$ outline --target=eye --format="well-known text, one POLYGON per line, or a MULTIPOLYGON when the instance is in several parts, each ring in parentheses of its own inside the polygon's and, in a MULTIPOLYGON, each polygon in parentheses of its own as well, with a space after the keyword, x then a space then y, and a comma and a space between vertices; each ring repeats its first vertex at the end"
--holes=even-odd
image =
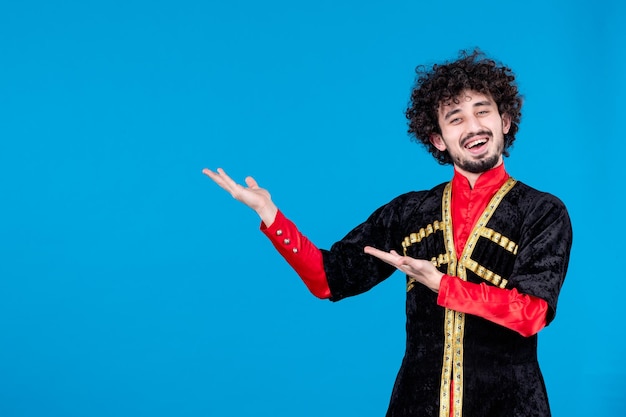
POLYGON ((459 124, 461 122, 461 118, 455 118, 450 120, 450 124, 459 124))
POLYGON ((487 115, 489 112, 489 110, 482 110, 477 113, 479 115, 487 115))

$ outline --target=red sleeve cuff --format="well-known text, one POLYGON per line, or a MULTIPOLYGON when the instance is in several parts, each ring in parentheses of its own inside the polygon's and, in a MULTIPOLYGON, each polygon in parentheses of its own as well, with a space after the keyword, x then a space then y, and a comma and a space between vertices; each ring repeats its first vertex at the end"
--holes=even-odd
POLYGON ((321 251, 307 238, 298 230, 294 223, 285 217, 279 209, 273 223, 268 227, 262 221, 260 229, 270 240, 274 246, 283 257, 297 273, 311 292, 316 296, 320 298, 330 298, 331 294, 327 281, 323 264, 323 259, 321 251))
POLYGON ((488 285, 484 283, 479 284, 467 282, 455 277, 444 275, 441 281, 437 301, 438 305, 457 311, 475 315, 486 319, 515 331, 526 337, 536 334, 546 325, 546 314, 549 306, 545 300, 526 294, 521 294, 515 289, 504 289, 488 285))

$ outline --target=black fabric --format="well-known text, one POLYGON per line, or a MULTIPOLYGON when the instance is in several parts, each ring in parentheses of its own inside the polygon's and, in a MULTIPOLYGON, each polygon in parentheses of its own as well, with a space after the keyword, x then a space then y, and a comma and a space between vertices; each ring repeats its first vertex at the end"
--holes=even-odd
MULTIPOLYGON (((471 258, 508 280, 507 287, 544 299, 549 305, 548 323, 554 318, 559 293, 565 277, 572 240, 572 230, 565 206, 555 197, 518 182, 505 196, 486 226, 515 242, 519 246, 517 256, 485 238, 480 238, 471 258)), ((549 416, 550 412, 545 388, 537 360, 537 335, 526 338, 511 330, 476 316, 466 315, 464 336, 463 397, 463 417, 511 416, 549 416)), ((325 269, 333 301, 365 292, 391 275, 396 269, 363 252, 363 247, 369 245, 385 251, 394 250, 402 254, 402 241, 412 233, 442 220, 442 200, 445 183, 430 190, 404 194, 375 211, 366 221, 351 231, 328 251, 322 250, 325 269)), ((406 352, 393 389, 387 416, 438 416, 443 355, 445 309, 436 304, 437 295, 419 284, 406 294, 406 352)), ((446 253, 443 233, 440 229, 407 248, 407 256, 428 260, 446 253)), ((470 282, 486 282, 469 271, 467 278, 470 282)), ((446 272, 447 265, 443 264, 439 270, 446 272)))

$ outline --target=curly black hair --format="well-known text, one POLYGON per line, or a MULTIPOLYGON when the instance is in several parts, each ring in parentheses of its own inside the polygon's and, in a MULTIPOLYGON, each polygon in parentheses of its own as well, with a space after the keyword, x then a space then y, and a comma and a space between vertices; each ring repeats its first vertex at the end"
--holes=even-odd
POLYGON ((511 119, 510 131, 504 136, 504 146, 503 155, 509 157, 508 150, 515 140, 515 135, 518 130, 521 117, 522 96, 519 94, 514 75, 511 69, 489 58, 480 49, 476 48, 470 52, 464 50, 460 51, 458 60, 441 64, 434 64, 431 70, 422 65, 416 68, 417 80, 411 94, 410 104, 405 113, 408 120, 409 127, 408 131, 418 143, 422 143, 441 165, 452 164, 452 159, 447 151, 441 152, 429 141, 432 134, 442 134, 438 121, 438 108, 441 103, 452 100, 456 102, 460 94, 466 90, 472 90, 492 97, 497 105, 500 115, 508 114, 511 119))

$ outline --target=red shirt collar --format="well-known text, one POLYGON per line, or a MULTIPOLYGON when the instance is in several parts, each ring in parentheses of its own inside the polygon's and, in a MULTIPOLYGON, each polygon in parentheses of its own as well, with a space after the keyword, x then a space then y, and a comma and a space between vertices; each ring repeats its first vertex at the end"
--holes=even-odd
MULTIPOLYGON (((483 190, 485 189, 494 188, 494 192, 505 183, 509 176, 505 169, 503 162, 502 164, 483 173, 479 176, 474 186, 474 190, 480 189, 483 190)), ((465 191, 471 189, 469 181, 465 176, 455 169, 452 183, 453 190, 465 191)))
POLYGON ((473 189, 470 187, 469 180, 459 172, 455 170, 454 176, 452 180, 452 199, 451 204, 453 233, 457 257, 461 254, 473 227, 493 196, 509 177, 508 173, 504 170, 504 164, 502 164, 480 175, 477 180, 473 189))

